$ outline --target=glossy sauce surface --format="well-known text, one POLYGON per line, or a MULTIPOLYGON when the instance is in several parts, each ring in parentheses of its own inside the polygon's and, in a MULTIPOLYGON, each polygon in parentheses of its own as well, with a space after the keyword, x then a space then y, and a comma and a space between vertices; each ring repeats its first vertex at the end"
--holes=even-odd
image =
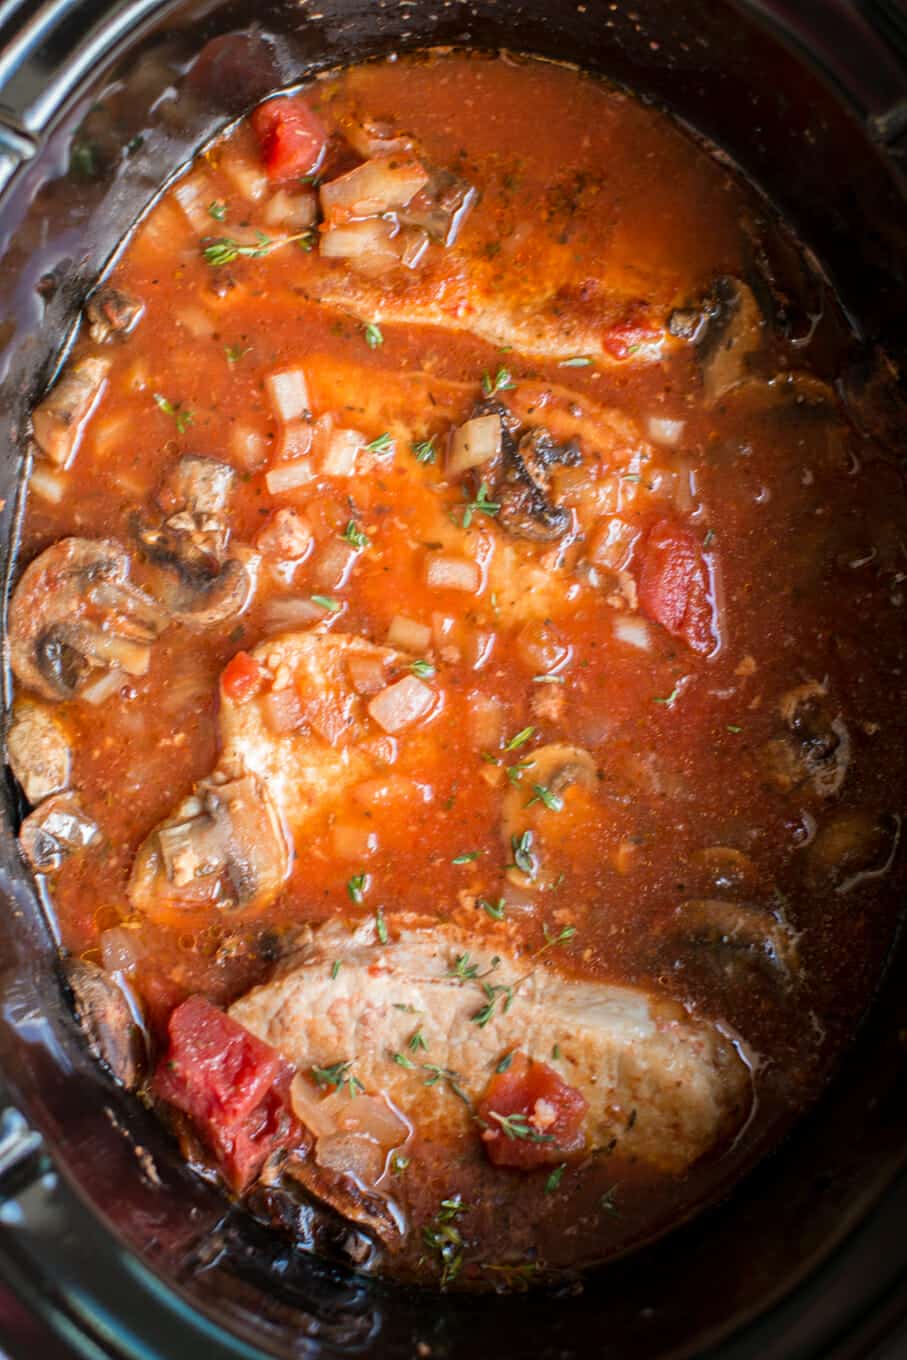
MULTIPOLYGON (((154 516, 162 482, 186 453, 228 463, 238 474, 228 513, 231 543, 258 547, 253 598, 241 614, 205 629, 172 623, 153 644, 149 667, 95 705, 78 696, 53 706, 73 749, 72 784, 100 839, 62 864, 51 887, 65 949, 107 967, 129 928, 128 981, 160 1046, 174 1006, 198 993, 221 1007, 270 978, 304 926, 377 922, 390 939, 443 923, 474 942, 565 978, 637 988, 721 1029, 751 1071, 747 1114, 701 1160, 673 1175, 607 1146, 528 1172, 489 1164, 479 1132, 455 1144, 414 1134, 382 1181, 408 1228, 381 1268, 434 1283, 446 1259, 422 1232, 460 1195, 461 1282, 501 1285, 601 1259, 659 1231, 726 1186, 818 1091, 866 1005, 890 944, 904 877, 897 854, 905 780, 902 654, 905 492, 896 460, 858 427, 836 390, 852 345, 834 300, 752 192, 662 114, 578 73, 548 65, 458 54, 367 66, 319 81, 305 96, 332 137, 318 175, 327 183, 360 162, 345 137, 365 117, 412 135, 431 164, 450 168, 479 192, 453 246, 430 243, 420 264, 371 276, 280 238, 253 128, 244 123, 161 198, 127 245, 109 282, 145 305, 134 330, 101 346, 81 335, 73 358, 102 353, 112 366, 54 503, 32 489, 22 561, 67 535, 134 543, 134 512, 154 516), (394 678, 415 677, 431 692, 430 708, 402 733, 304 706, 298 722, 335 751, 354 746, 368 767, 351 786, 324 797, 294 842, 290 874, 276 898, 245 911, 166 898, 139 912, 127 887, 139 845, 218 762, 223 667, 274 636, 311 629, 384 643, 399 617, 424 629, 424 646, 399 651, 394 678), (571 513, 570 531, 545 543, 508 534, 484 474, 450 477, 448 439, 488 398, 581 453, 553 471, 554 495, 571 513), (314 444, 312 478, 278 495, 268 488, 285 433, 268 379, 298 367, 305 373, 310 414, 362 435, 354 474, 331 476, 314 444), (744 280, 760 313, 744 379, 710 397, 706 346, 683 333, 683 314, 715 311, 715 280, 744 280), (259 535, 287 507, 301 515, 312 538, 305 557, 288 565, 261 549, 259 535), (588 754, 594 778, 557 787, 533 767, 534 751, 566 744, 588 754), (474 565, 472 588, 432 584, 434 559, 474 565), (227 237, 247 253, 213 264, 209 245, 227 237), (693 603, 664 601, 672 570, 693 603), (175 195, 196 185, 191 214, 175 195), (626 552, 609 550, 618 523, 626 552)), ((135 555, 130 579, 153 590, 153 572, 135 555)))

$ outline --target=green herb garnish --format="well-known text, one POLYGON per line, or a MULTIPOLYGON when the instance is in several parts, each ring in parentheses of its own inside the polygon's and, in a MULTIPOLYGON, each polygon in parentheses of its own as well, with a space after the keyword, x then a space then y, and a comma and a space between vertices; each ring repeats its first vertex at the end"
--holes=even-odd
POLYGON ((370 545, 370 538, 358 526, 355 521, 351 519, 348 522, 341 536, 343 539, 358 549, 364 549, 370 545))
POLYGON ((494 1016, 498 1001, 504 998, 502 1009, 504 1013, 508 1011, 513 999, 513 987, 509 985, 482 983, 482 989, 486 997, 486 1004, 470 1017, 471 1021, 483 1029, 494 1016))
POLYGON ((563 1163, 554 1168, 547 1179, 545 1186, 545 1194, 552 1194, 557 1190, 561 1182, 567 1163, 563 1163))
POLYGON ((681 692, 681 687, 678 683, 667 697, 653 697, 651 702, 671 707, 681 692))
POLYGON ((527 726, 519 732, 504 745, 503 752, 508 753, 517 749, 533 736, 535 732, 534 726, 527 726))
POLYGON ((363 329, 365 341, 369 348, 374 350, 382 345, 384 341, 384 337, 380 328, 376 323, 370 322, 364 324, 363 329))
POLYGON ((182 407, 176 407, 163 395, 155 392, 153 396, 155 402, 164 413, 174 418, 178 434, 183 434, 192 425, 194 417, 191 411, 182 407))
POLYGON ((328 1067, 311 1066, 311 1074, 319 1088, 332 1087, 339 1090, 346 1085, 350 1097, 365 1090, 362 1084, 351 1072, 352 1060, 340 1061, 328 1067))
POLYGON ((228 265, 240 257, 251 258, 260 258, 283 246, 296 242, 309 242, 302 247, 311 250, 313 242, 311 230, 290 236, 274 239, 261 232, 257 232, 258 242, 254 245, 241 243, 229 237, 218 238, 203 245, 202 252, 208 264, 216 268, 228 265))
POLYGON ((493 378, 487 373, 483 374, 481 382, 482 390, 487 397, 493 396, 500 391, 512 390, 517 386, 508 370, 501 366, 493 378))
POLYGON ((312 595, 310 598, 314 604, 328 612, 333 613, 339 612, 341 608, 341 604, 334 598, 322 595, 312 595))
POLYGON ((376 930, 379 942, 383 945, 388 944, 388 931, 382 908, 380 906, 375 913, 375 920, 376 930))
POLYGON ((342 960, 336 959, 333 963, 331 969, 331 979, 335 981, 338 976, 342 966, 342 960))
MULTIPOLYGON (((483 480, 475 498, 469 502, 463 512, 462 525, 465 529, 469 527, 475 514, 480 513, 493 517, 499 513, 501 507, 499 503, 489 500, 489 487, 483 480)), ((467 496, 469 492, 463 491, 467 496)))
POLYGON ((543 923, 543 936, 545 940, 544 946, 537 952, 535 957, 537 957, 551 948, 565 943, 576 935, 578 929, 574 926, 564 926, 557 935, 552 934, 548 929, 547 924, 543 923))
POLYGON ((384 432, 365 445, 366 450, 378 452, 382 452, 392 447, 394 440, 388 432, 384 432))
POLYGON ((418 659, 405 664, 404 668, 410 671, 418 677, 424 679, 433 677, 436 673, 435 667, 429 662, 423 659, 418 659))
POLYGON ((511 846, 513 857, 513 866, 531 878, 536 874, 536 863, 532 848, 533 844, 533 834, 531 830, 526 830, 520 836, 511 836, 511 846))
POLYGON ((238 346, 225 346, 224 351, 228 361, 231 365, 239 362, 249 351, 251 347, 244 347, 238 346))
POLYGON ((519 1113, 508 1115, 502 1115, 495 1111, 489 1111, 489 1118, 497 1123, 508 1139, 514 1140, 518 1139, 538 1143, 548 1143, 554 1141, 553 1135, 540 1133, 530 1125, 526 1115, 519 1113))
POLYGON ((364 872, 355 875, 350 878, 347 883, 347 892, 352 902, 357 905, 361 905, 363 901, 365 892, 367 891, 370 883, 370 876, 364 872))
POLYGON ((424 1037, 421 1026, 419 1026, 410 1037, 407 1042, 407 1046, 411 1052, 417 1053, 421 1050, 427 1050, 428 1044, 424 1037))
POLYGON ((221 200, 213 200, 208 206, 207 210, 210 216, 217 221, 222 222, 226 219, 227 213, 227 204, 221 200))
POLYGON ((435 446, 435 435, 426 440, 416 442, 411 445, 412 451, 418 462, 425 464, 430 464, 435 462, 436 453, 435 446))
POLYGON ((575 368, 590 366, 593 362, 592 358, 587 355, 575 355, 559 362, 558 366, 562 367, 575 368))
POLYGON ((463 1203, 460 1195, 442 1200, 437 1214, 423 1229, 423 1242, 429 1250, 437 1253, 441 1267, 440 1281, 442 1288, 454 1281, 462 1269, 464 1246, 463 1238, 456 1221, 460 1215, 467 1212, 470 1206, 463 1203))
POLYGON ((503 898, 499 898, 495 904, 488 899, 479 897, 478 902, 478 906, 483 910, 494 920, 499 921, 505 919, 505 902, 503 898))
POLYGON ((462 853, 450 860, 452 865, 461 865, 473 862, 478 859, 478 852, 471 851, 462 853))
POLYGON ((533 784, 534 794, 526 806, 531 806, 537 802, 541 802, 549 811, 560 812, 563 808, 563 800, 558 794, 554 793, 546 786, 538 784, 533 784))

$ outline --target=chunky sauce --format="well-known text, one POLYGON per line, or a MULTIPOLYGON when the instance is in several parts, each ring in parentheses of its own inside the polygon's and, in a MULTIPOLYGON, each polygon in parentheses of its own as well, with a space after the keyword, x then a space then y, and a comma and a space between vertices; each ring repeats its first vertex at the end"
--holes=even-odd
MULTIPOLYGON (((57 464, 41 412, 22 563, 64 538, 117 540, 129 558, 129 580, 161 604, 147 658, 95 662, 86 694, 38 696, 20 665, 17 712, 41 702, 72 751, 68 778, 91 841, 48 867, 64 950, 128 984, 159 1056, 173 1009, 192 996, 225 1007, 287 966, 303 927, 372 925, 375 950, 440 928, 542 975, 638 989, 714 1029, 746 1072, 745 1092, 701 1155, 666 1170, 620 1146, 560 1143, 528 1105, 506 1137, 534 1154, 502 1167, 486 1154, 505 1117, 466 1092, 473 1126, 454 1140, 408 1128, 377 1180, 405 1232, 383 1241, 382 1268, 405 1277, 501 1286, 606 1257, 668 1226, 732 1180, 818 1091, 871 994, 895 926, 905 753, 901 672, 905 497, 897 462, 864 431, 838 395, 853 345, 832 297, 746 186, 661 114, 572 70, 460 53, 346 70, 303 93, 330 140, 313 177, 278 163, 260 116, 212 146, 144 218, 106 282, 144 310, 121 334, 82 330, 69 365, 97 356, 107 363, 99 396, 57 464), (295 736, 362 765, 352 780, 333 774, 308 813, 278 889, 212 896, 197 858, 187 888, 172 864, 135 888, 137 851, 219 762, 219 710, 262 702, 279 769, 295 736), (317 188, 356 168, 381 141, 404 134, 416 144, 387 154, 449 169, 470 195, 450 246, 403 225, 410 257, 388 260, 403 238, 373 233, 365 255, 323 256, 332 227, 314 220, 317 188), (235 469, 222 524, 170 528, 203 536, 202 565, 177 577, 155 557, 180 460, 192 454, 235 469), (312 632, 391 644, 394 657, 344 680, 344 697, 285 686, 263 640, 312 632), (252 596, 206 625, 192 591, 238 549, 252 596), (520 504, 501 470, 502 448, 541 428, 555 449, 520 504), (451 432, 484 417, 460 442, 491 437, 492 457, 456 474, 451 432), (403 682, 386 713, 374 696, 403 682)), ((353 1099, 357 1052, 324 1054, 305 1101, 353 1099)), ((189 1156, 217 1161, 208 1113, 176 1117, 189 1156)), ((402 1058, 432 1076, 431 1014, 418 1014, 402 1058)), ((277 1140, 255 1203, 277 1213, 288 1137, 277 1140)), ((466 961, 464 981, 501 1014, 512 975, 492 968, 481 993, 466 961)), ((554 1030, 532 1053, 553 1072, 571 1035, 554 1030)), ((428 1090, 444 1109, 464 1104, 449 1066, 428 1090)), ((368 1228, 367 1217, 319 1194, 368 1228)), ((506 1021, 519 1025, 519 990, 506 1021)))

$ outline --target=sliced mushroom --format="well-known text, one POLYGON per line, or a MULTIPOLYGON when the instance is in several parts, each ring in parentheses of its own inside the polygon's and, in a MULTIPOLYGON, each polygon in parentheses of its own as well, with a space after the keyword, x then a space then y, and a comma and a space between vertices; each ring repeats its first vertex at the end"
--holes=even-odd
POLYGON ((547 885, 548 879, 536 853, 535 832, 542 815, 561 802, 565 791, 575 785, 591 790, 599 788, 596 762, 587 750, 567 743, 552 743, 533 750, 522 749, 519 753, 523 774, 519 781, 509 785, 503 800, 501 830, 503 841, 514 853, 514 862, 507 872, 508 879, 517 887, 539 889, 547 885), (527 872, 514 850, 529 831, 531 843, 526 849, 527 863, 533 864, 533 872, 527 872))
POLYGON ((400 220, 408 225, 423 229, 431 237, 447 247, 454 244, 465 221, 478 199, 477 189, 451 171, 443 168, 426 167, 429 171, 429 180, 414 196, 399 213, 400 220))
POLYGON ((254 776, 238 769, 219 770, 199 783, 191 796, 153 830, 139 850, 131 873, 128 892, 131 903, 138 910, 153 915, 157 909, 214 906, 226 912, 263 908, 276 898, 290 871, 290 850, 281 820, 267 788, 254 776))
POLYGON ((72 699, 99 670, 119 669, 135 676, 147 672, 151 646, 168 622, 164 609, 129 581, 130 558, 117 541, 69 538, 52 545, 28 566, 13 594, 9 618, 10 658, 13 671, 22 684, 49 700, 72 699))
POLYGON ((561 446, 541 426, 525 432, 517 443, 516 436, 520 428, 518 419, 502 404, 494 401, 484 401, 472 411, 470 423, 491 415, 497 416, 501 424, 500 459, 492 473, 492 498, 501 506, 496 521, 514 536, 538 542, 551 542, 564 536, 573 522, 570 510, 551 502, 551 469, 553 465, 576 466, 582 461, 581 451, 573 440, 561 446))
POLYGON ((899 848, 902 824, 898 814, 879 815, 867 810, 853 810, 841 813, 820 827, 806 851, 808 859, 807 877, 814 888, 828 890, 843 895, 862 885, 884 877, 893 867, 899 848))
POLYGON ((714 282, 706 298, 696 307, 675 310, 668 319, 668 331, 694 344, 701 368, 706 399, 713 403, 749 377, 749 360, 762 346, 765 327, 764 317, 752 289, 746 284, 732 276, 720 276, 714 282))
POLYGON ((91 1051, 127 1089, 135 1089, 144 1075, 147 1055, 142 1030, 137 1022, 135 1010, 121 985, 100 967, 83 960, 69 957, 63 965, 64 976, 72 993, 75 1016, 86 1036, 91 1051))
POLYGON ((825 686, 815 681, 809 681, 785 693, 779 703, 780 714, 789 731, 788 735, 771 740, 763 750, 770 776, 778 787, 786 791, 809 782, 820 797, 826 798, 838 793, 843 783, 850 763, 851 747, 849 732, 841 714, 835 712, 825 686))
POLYGON ((799 966, 796 934, 780 913, 745 903, 715 899, 697 899, 684 902, 676 911, 677 926, 686 938, 706 945, 713 950, 716 964, 723 969, 732 969, 741 958, 747 963, 760 967, 786 980, 794 978, 799 966))
POLYGON ((19 835, 20 847, 34 870, 45 874, 57 871, 69 856, 90 846, 100 840, 100 832, 96 824, 88 818, 81 808, 74 793, 63 792, 45 800, 23 821, 19 835))
POLYGON ((32 425, 35 442, 42 453, 60 467, 67 467, 76 451, 86 424, 103 390, 111 364, 110 358, 85 357, 68 368, 61 379, 32 413, 32 425))
POLYGON ((69 786, 71 767, 71 754, 69 742, 63 726, 55 714, 42 704, 25 699, 16 703, 12 722, 7 735, 7 760, 29 803, 35 805, 54 794, 64 790, 69 786))
POLYGON ((135 327, 144 312, 144 302, 109 285, 101 285, 86 304, 85 313, 89 326, 89 335, 94 342, 100 344, 105 342, 112 336, 125 336, 135 327))
POLYGON ((173 619, 196 628, 207 628, 245 610, 254 590, 253 557, 248 551, 235 550, 228 557, 229 531, 226 513, 236 474, 226 463, 190 454, 179 461, 158 496, 165 516, 153 525, 136 512, 132 520, 132 531, 146 559, 162 570, 154 591, 173 619))

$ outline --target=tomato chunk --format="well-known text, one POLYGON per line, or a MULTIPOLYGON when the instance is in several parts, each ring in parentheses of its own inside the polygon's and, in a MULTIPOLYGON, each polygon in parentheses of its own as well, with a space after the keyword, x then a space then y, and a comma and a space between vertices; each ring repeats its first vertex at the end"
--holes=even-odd
POLYGON ((176 1008, 168 1021, 169 1048, 157 1067, 152 1083, 155 1094, 187 1115, 204 1142, 216 1156, 227 1181, 238 1194, 250 1184, 271 1154, 301 1141, 304 1133, 289 1104, 289 1088, 295 1069, 273 1049, 200 996, 192 996, 176 1008))
POLYGON ((264 672, 256 660, 245 651, 239 651, 227 664, 222 674, 221 680, 222 690, 225 697, 235 702, 245 702, 256 694, 262 683, 264 672))
POLYGON ((323 155, 328 135, 321 122, 303 99, 292 95, 269 100, 261 104, 252 114, 252 125, 259 142, 261 156, 269 178, 280 181, 308 175, 316 169, 323 155))
POLYGON ((581 1092, 567 1084, 553 1068, 522 1053, 516 1053, 505 1071, 494 1074, 477 1109, 477 1117, 485 1126, 482 1137, 489 1158, 495 1165, 529 1169, 562 1161, 565 1155, 581 1151, 585 1142, 583 1122, 588 1105, 581 1092))
POLYGON ((673 635, 682 638, 693 651, 702 654, 711 652, 717 643, 713 604, 708 573, 700 544, 690 531, 665 518, 658 522, 650 532, 646 541, 638 589, 639 604, 643 612, 673 635))

